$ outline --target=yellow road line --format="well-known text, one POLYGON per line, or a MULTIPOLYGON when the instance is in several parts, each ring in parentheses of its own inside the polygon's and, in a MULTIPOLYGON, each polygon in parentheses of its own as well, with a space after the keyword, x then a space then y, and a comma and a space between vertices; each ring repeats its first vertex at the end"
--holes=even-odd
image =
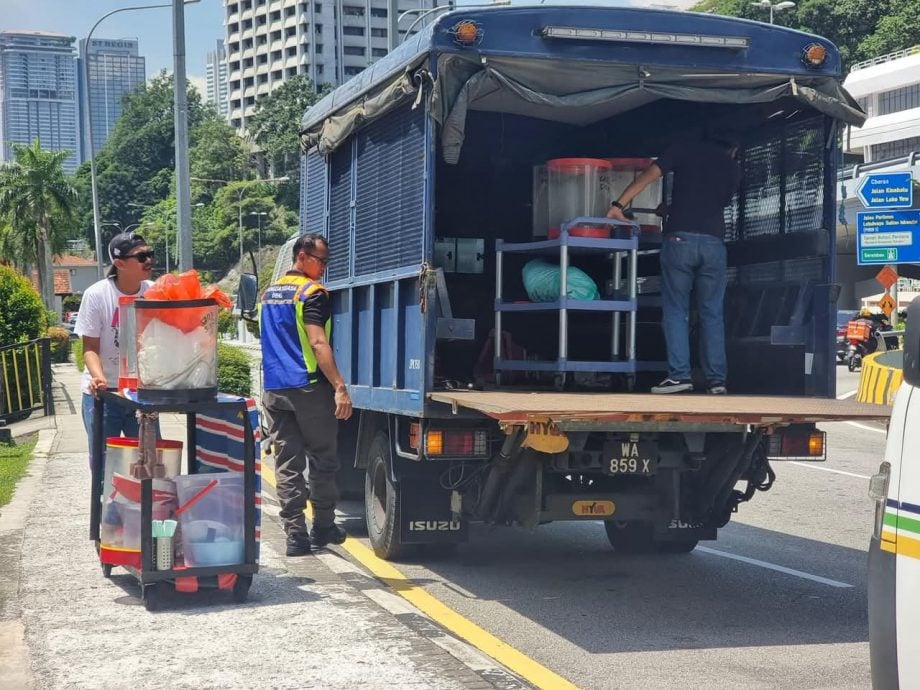
MULTIPOLYGON (((577 686, 537 662, 461 615, 415 584, 390 563, 379 558, 366 546, 357 539, 348 537, 342 547, 377 578, 424 613, 448 630, 469 643, 538 688, 558 690, 577 690, 577 686)), ((272 470, 262 465, 262 478, 275 488, 275 476, 272 470)), ((306 514, 311 517, 309 504, 306 514)))

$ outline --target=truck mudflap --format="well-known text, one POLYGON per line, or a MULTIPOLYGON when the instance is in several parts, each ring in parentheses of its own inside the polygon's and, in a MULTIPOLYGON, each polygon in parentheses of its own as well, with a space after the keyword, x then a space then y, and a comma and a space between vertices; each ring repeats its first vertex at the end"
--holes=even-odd
POLYGON ((587 431, 595 429, 620 427, 635 430, 654 425, 657 430, 687 430, 695 428, 729 429, 747 425, 766 426, 839 421, 885 421, 891 414, 887 407, 846 400, 800 397, 761 396, 659 395, 632 393, 581 393, 482 391, 436 391, 428 394, 431 401, 449 404, 455 413, 461 408, 472 410, 507 424, 519 425, 550 424, 560 431, 587 431))

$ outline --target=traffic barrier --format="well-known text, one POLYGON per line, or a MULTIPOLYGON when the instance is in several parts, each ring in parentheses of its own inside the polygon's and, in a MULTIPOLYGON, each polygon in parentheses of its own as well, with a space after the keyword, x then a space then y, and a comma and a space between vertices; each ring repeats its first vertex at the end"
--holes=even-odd
POLYGON ((903 378, 902 366, 903 362, 903 352, 898 350, 871 354, 863 358, 860 377, 860 381, 856 397, 856 401, 884 405, 892 405, 903 378))

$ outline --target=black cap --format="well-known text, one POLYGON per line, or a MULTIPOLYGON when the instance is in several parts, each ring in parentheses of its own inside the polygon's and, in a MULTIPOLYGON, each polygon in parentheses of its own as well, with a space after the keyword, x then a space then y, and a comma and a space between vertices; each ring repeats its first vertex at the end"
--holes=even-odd
POLYGON ((108 272, 108 276, 115 276, 117 271, 113 261, 117 258, 122 258, 128 255, 131 251, 137 247, 147 245, 146 240, 141 236, 133 232, 123 232, 113 237, 109 244, 109 258, 113 263, 108 272))

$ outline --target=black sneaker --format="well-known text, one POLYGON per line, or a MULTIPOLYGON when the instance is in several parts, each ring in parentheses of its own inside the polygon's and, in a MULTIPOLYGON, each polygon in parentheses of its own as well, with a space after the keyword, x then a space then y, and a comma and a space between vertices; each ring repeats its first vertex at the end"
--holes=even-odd
POLYGON ((723 395, 727 394, 727 386, 723 383, 708 383, 707 386, 708 393, 714 395, 723 395))
POLYGON ((311 554, 311 541, 309 535, 304 532, 296 532, 287 535, 286 544, 286 555, 290 557, 304 556, 311 554))
POLYGON ((651 388, 651 393, 656 394, 665 394, 685 392, 693 390, 693 383, 689 380, 679 380, 667 378, 657 385, 651 388))
POLYGON ((329 544, 339 545, 345 541, 347 534, 343 528, 333 523, 327 526, 318 528, 314 525, 310 533, 310 538, 313 544, 317 547, 323 547, 329 544))

